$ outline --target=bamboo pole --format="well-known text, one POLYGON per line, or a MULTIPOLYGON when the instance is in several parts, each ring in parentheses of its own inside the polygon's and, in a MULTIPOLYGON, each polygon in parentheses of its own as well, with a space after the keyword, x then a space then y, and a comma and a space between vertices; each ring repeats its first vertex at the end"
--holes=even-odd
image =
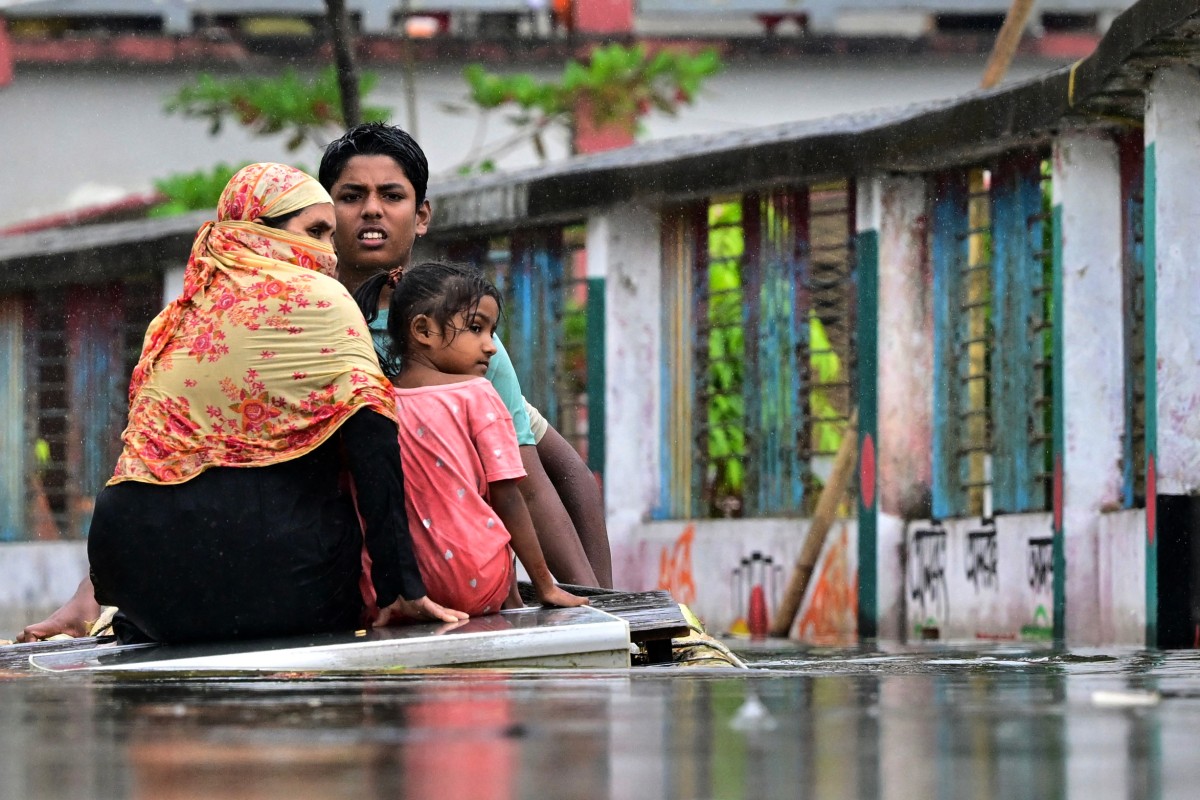
POLYGON ((1013 0, 1002 26, 998 34, 984 71, 980 88, 989 89, 999 84, 1006 74, 1018 48, 1024 30, 1035 4, 1035 0, 1013 0))
POLYGON ((787 637, 802 602, 816 564, 828 533, 834 521, 838 507, 849 483, 858 459, 857 410, 851 416, 835 459, 831 474, 819 497, 808 534, 772 623, 770 634, 776 637, 787 637))

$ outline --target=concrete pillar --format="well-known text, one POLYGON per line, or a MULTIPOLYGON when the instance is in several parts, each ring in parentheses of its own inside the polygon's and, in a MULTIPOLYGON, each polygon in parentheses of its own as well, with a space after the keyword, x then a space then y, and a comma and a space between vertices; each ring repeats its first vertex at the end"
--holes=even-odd
POLYGON ((1200 539, 1200 366, 1200 321, 1194 312, 1200 297, 1200 228, 1194 222, 1200 207, 1200 149, 1195 146, 1200 123, 1200 73, 1190 67, 1180 66, 1159 69, 1150 82, 1145 116, 1146 154, 1146 309, 1147 569, 1146 578, 1148 643, 1169 646, 1194 645, 1195 626, 1200 623, 1195 574, 1200 557, 1195 551, 1200 539))
POLYGON ((1061 374, 1063 383, 1062 528, 1064 540, 1066 609, 1065 634, 1071 644, 1098 644, 1102 643, 1098 532, 1102 510, 1120 508, 1122 493, 1121 466, 1125 412, 1124 381, 1121 185, 1118 147, 1108 136, 1097 132, 1078 131, 1065 133, 1056 140, 1053 149, 1053 203, 1061 249, 1061 374))
POLYGON ((880 638, 899 639, 903 624, 903 572, 901 566, 904 520, 929 517, 930 511, 933 398, 932 394, 933 352, 932 271, 927 255, 926 181, 920 177, 890 176, 878 180, 878 220, 860 217, 858 225, 878 224, 878 308, 877 493, 878 497, 877 566, 880 638))
POLYGON ((587 255, 589 282, 602 278, 605 293, 604 344, 606 371, 603 419, 607 433, 604 471, 606 512, 613 560, 614 580, 618 585, 640 574, 631 562, 635 555, 631 542, 632 528, 647 518, 658 500, 660 476, 660 403, 662 363, 670 356, 662 351, 661 218, 658 209, 630 203, 590 216, 587 226, 587 255))
POLYGON ((1156 358, 1147 355, 1148 363, 1157 363, 1156 384, 1157 395, 1155 452, 1157 493, 1186 496, 1200 493, 1200 367, 1200 318, 1196 314, 1200 294, 1200 229, 1195 220, 1200 208, 1200 149, 1197 145, 1197 133, 1200 129, 1200 73, 1188 66, 1160 69, 1151 82, 1146 111, 1147 146, 1153 150, 1153 164, 1147 163, 1148 181, 1154 180, 1154 202, 1147 196, 1147 212, 1152 213, 1155 257, 1152 274, 1155 292, 1154 305, 1147 296, 1148 313, 1153 312, 1156 358))
MULTIPOLYGON (((927 516, 931 469, 933 323, 931 302, 932 276, 926 256, 926 190, 923 178, 874 175, 857 182, 857 239, 859 282, 859 478, 860 494, 859 523, 860 607, 874 605, 876 634, 884 638, 899 638, 903 624, 903 576, 901 557, 905 517, 927 516), (873 584, 874 598, 863 592, 873 584)), ((866 635, 866 620, 860 619, 860 633, 866 635)))

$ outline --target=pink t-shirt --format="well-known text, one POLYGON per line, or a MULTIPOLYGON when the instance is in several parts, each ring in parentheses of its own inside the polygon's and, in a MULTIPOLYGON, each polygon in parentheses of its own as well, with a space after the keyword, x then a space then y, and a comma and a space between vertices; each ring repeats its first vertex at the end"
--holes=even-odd
POLYGON ((408 520, 420 569, 430 598, 443 605, 475 615, 499 611, 512 581, 513 565, 508 546, 510 535, 488 500, 488 482, 525 477, 512 419, 498 393, 484 377, 464 382, 409 389, 395 388, 408 520))

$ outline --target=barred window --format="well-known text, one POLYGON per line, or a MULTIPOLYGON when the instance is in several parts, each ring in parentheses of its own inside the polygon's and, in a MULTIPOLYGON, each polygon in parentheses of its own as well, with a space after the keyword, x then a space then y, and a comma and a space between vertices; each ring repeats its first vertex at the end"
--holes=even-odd
POLYGON ((937 176, 932 194, 930 252, 934 276, 935 327, 934 442, 934 517, 977 516, 1048 509, 1051 498, 1054 385, 1054 231, 1051 222, 1050 165, 1042 155, 1022 153, 1004 158, 991 167, 956 170, 937 176))
POLYGON ((770 190, 694 203, 665 212, 663 234, 664 296, 664 463, 659 515, 670 517, 797 515, 809 514, 842 440, 851 411, 854 352, 853 188, 844 182, 818 186, 770 190))
POLYGON ((602 467, 603 447, 589 453, 590 433, 602 433, 602 425, 596 428, 589 425, 589 389, 595 389, 597 369, 603 369, 603 361, 595 362, 597 343, 591 340, 602 331, 602 316, 597 320, 586 275, 585 228, 581 225, 524 230, 508 235, 456 244, 447 248, 446 257, 471 263, 483 269, 500 291, 504 301, 504 315, 499 332, 516 370, 524 395, 598 472, 602 467))

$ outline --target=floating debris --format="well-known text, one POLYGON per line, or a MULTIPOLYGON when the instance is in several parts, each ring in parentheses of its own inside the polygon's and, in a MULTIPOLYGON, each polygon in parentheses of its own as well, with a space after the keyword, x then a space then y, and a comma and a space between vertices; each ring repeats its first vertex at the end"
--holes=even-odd
POLYGON ((1093 692, 1091 696, 1092 704, 1098 707, 1113 708, 1127 708, 1156 706, 1161 700, 1161 695, 1156 691, 1131 690, 1123 691, 1106 691, 1102 690, 1093 692))

